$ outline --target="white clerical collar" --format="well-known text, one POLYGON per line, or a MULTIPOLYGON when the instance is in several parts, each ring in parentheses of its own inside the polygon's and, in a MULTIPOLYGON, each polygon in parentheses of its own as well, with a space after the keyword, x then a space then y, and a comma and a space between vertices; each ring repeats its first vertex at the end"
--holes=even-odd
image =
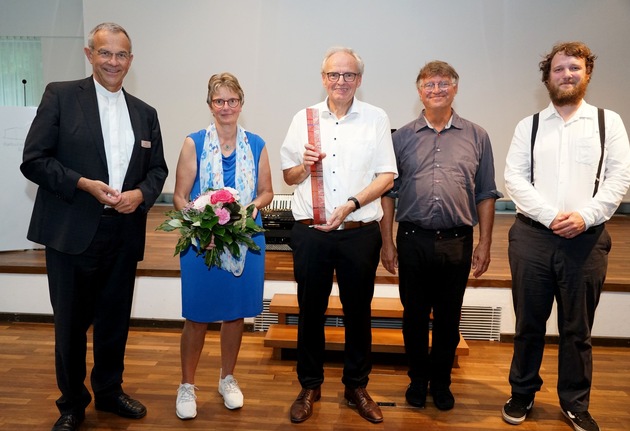
POLYGON ((108 90, 97 81, 94 79, 95 86, 97 94, 109 98, 118 98, 122 92, 122 88, 115 92, 111 92, 108 90))

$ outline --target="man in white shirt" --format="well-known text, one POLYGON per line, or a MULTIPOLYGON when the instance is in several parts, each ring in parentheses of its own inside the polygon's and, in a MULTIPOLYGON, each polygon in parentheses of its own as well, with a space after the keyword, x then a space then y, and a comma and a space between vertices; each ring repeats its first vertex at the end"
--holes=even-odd
POLYGON ((332 48, 325 56, 321 69, 322 83, 328 94, 326 100, 309 108, 318 110, 310 118, 311 124, 319 122, 321 149, 309 142, 309 131, 314 136, 307 124, 308 114, 306 108, 295 114, 281 149, 283 175, 287 184, 295 186, 292 209, 296 222, 292 231, 291 245, 294 256, 294 273, 298 287, 299 316, 297 372, 302 390, 291 408, 291 421, 299 424, 312 416, 314 402, 320 399, 320 388, 324 378, 324 317, 335 273, 344 312, 345 340, 345 360, 342 381, 345 386, 344 396, 350 404, 355 404, 360 415, 372 423, 382 422, 383 418, 379 407, 370 397, 366 389, 371 368, 371 303, 381 244, 379 221, 383 214, 380 202, 381 195, 391 188, 397 172, 389 120, 384 110, 357 100, 354 96, 362 81, 364 66, 360 57, 349 48, 332 48))
POLYGON ((583 101, 592 73, 595 57, 587 46, 580 42, 557 44, 539 64, 551 101, 548 107, 535 116, 526 117, 517 125, 507 157, 505 171, 506 189, 517 208, 517 218, 509 233, 509 259, 512 276, 512 292, 516 318, 513 358, 509 378, 512 395, 502 410, 504 420, 512 424, 522 424, 533 406, 535 393, 540 390, 543 382, 539 372, 543 355, 546 324, 555 298, 558 305, 559 355, 557 389, 562 411, 577 431, 596 431, 600 428, 588 412, 592 375, 592 356, 591 333, 595 312, 605 280, 611 240, 604 223, 614 214, 630 185, 630 148, 627 134, 620 116, 609 110, 599 110, 583 101))

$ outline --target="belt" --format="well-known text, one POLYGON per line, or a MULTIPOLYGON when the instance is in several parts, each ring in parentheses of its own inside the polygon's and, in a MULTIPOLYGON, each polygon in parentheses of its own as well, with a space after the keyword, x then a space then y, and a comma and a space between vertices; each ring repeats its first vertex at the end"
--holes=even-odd
POLYGON ((472 226, 461 226, 449 229, 440 229, 436 230, 426 229, 414 223, 410 222, 400 222, 400 226, 406 230, 412 233, 418 233, 426 236, 430 236, 436 239, 446 239, 462 237, 468 235, 472 235, 473 231, 472 226))
POLYGON ((102 217, 113 217, 121 215, 118 211, 113 208, 109 207, 105 208, 104 208, 102 213, 102 217))
MULTIPOLYGON (((359 221, 348 221, 342 223, 336 230, 346 230, 359 228, 367 226, 376 223, 376 221, 365 222, 359 221)), ((304 219, 296 221, 299 223, 310 226, 315 224, 313 219, 304 219)))
MULTIPOLYGON (((528 217, 521 213, 517 213, 516 217, 521 221, 527 224, 532 227, 543 230, 548 231, 552 231, 543 224, 538 222, 528 217)), ((585 234, 592 234, 596 232, 598 228, 604 226, 604 223, 599 225, 593 226, 582 233, 585 234)))
POLYGON ((527 224, 532 227, 543 230, 551 230, 545 226, 545 225, 534 220, 528 217, 521 213, 517 213, 516 217, 521 221, 527 224))

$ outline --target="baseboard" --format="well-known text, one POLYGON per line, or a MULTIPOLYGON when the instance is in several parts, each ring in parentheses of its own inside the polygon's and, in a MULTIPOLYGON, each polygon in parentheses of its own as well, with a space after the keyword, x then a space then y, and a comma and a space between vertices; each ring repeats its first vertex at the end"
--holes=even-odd
MULTIPOLYGON (((630 347, 630 338, 620 337, 592 337, 592 345, 600 347, 630 347)), ((505 343, 513 343, 514 339, 514 334, 500 334, 500 342, 505 343)), ((558 344, 559 340, 559 336, 555 335, 546 335, 545 338, 545 344, 558 344)))
MULTIPOLYGON (((53 316, 49 314, 19 313, 0 313, 0 322, 21 323, 43 323, 54 324, 53 316)), ((131 328, 179 329, 183 328, 184 320, 146 319, 132 318, 130 324, 131 328)), ((208 324, 208 330, 212 330, 219 331, 221 327, 221 322, 212 322, 208 324)), ((244 332, 254 332, 254 324, 249 322, 245 322, 244 327, 244 332)))

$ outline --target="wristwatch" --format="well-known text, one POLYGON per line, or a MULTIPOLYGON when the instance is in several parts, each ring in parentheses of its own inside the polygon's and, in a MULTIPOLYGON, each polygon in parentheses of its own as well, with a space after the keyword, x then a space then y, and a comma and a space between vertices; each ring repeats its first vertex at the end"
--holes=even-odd
POLYGON ((353 211, 353 212, 361 208, 361 205, 357 198, 356 198, 352 196, 346 200, 354 202, 355 206, 355 208, 353 211))

